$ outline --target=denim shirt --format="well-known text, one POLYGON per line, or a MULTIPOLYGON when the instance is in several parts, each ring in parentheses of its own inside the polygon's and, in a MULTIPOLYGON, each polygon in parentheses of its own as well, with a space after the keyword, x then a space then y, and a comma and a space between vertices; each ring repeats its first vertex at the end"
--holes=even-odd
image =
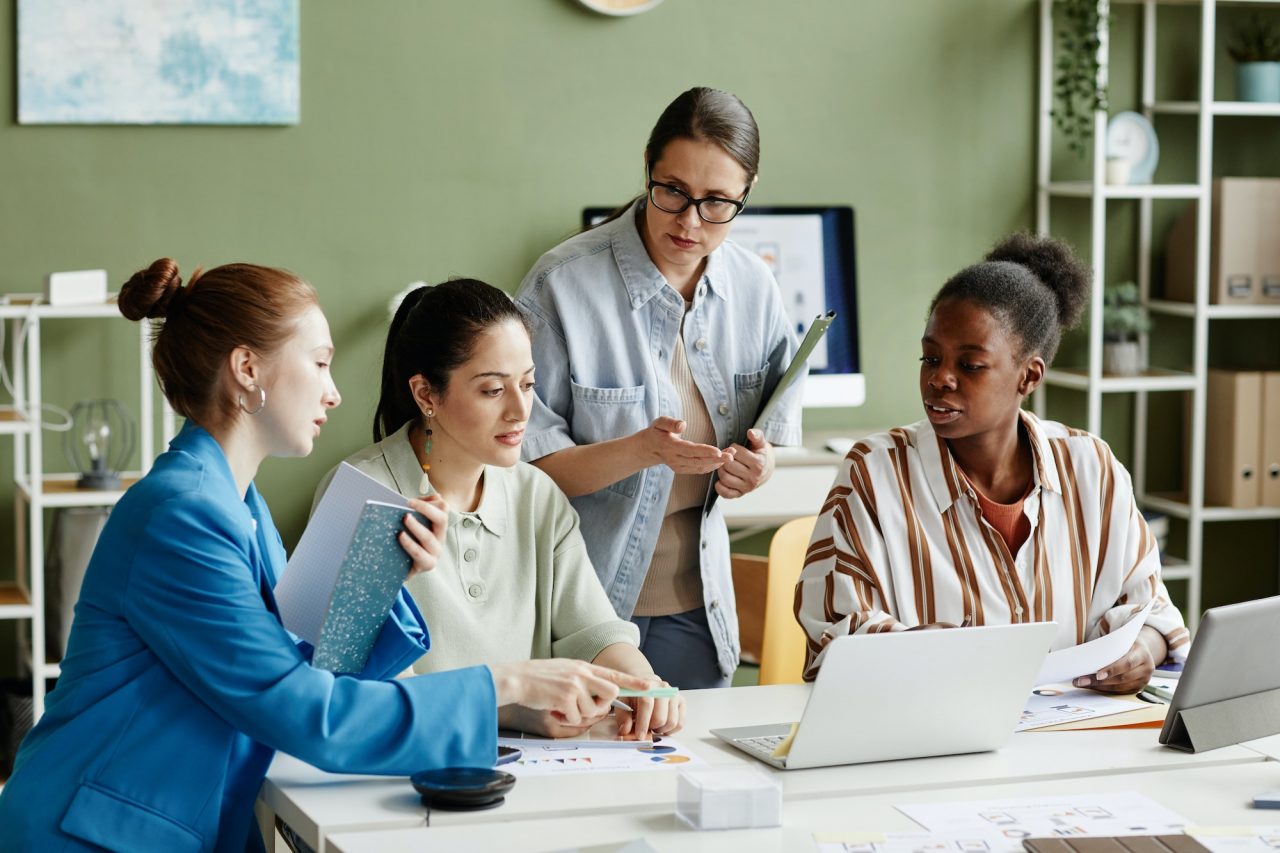
MULTIPOLYGON (((658 416, 684 417, 671 378, 672 351, 682 328, 690 372, 707 406, 719 447, 743 442, 761 404, 776 385, 797 349, 774 276, 756 255, 727 240, 709 256, 687 317, 683 298, 662 276, 647 253, 636 224, 645 204, 641 199, 619 218, 567 240, 543 256, 524 279, 515 299, 533 327, 533 351, 537 372, 537 391, 522 450, 528 462, 570 447, 624 437, 645 428, 658 416)), ((591 494, 572 499, 593 564, 617 613, 625 619, 631 616, 656 545, 674 475, 667 465, 654 465, 591 494)), ((704 601, 722 672, 728 676, 737 665, 739 646, 727 531, 718 501, 702 518, 700 568, 704 601)), ((767 441, 790 446, 800 442, 800 386, 797 382, 763 428, 767 441)))

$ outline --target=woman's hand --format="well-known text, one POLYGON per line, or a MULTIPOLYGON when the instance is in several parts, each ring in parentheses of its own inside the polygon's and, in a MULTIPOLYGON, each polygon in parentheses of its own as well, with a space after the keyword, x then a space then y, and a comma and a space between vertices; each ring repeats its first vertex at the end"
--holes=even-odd
POLYGON ((667 417, 658 417, 646 428, 633 435, 639 443, 639 452, 645 461, 645 466, 665 464, 678 474, 706 474, 722 467, 734 459, 735 449, 723 450, 713 446, 686 441, 681 436, 685 428, 683 420, 667 417))
POLYGON ((771 477, 774 469, 774 453, 773 446, 765 440, 761 431, 756 429, 750 429, 747 434, 748 448, 738 444, 732 445, 727 452, 734 452, 732 459, 726 462, 720 470, 715 489, 721 497, 729 499, 740 497, 760 487, 771 477))
POLYGON ((448 507, 437 493, 429 497, 410 500, 408 506, 422 515, 431 523, 431 528, 427 527, 409 512, 404 517, 404 530, 398 536, 400 545, 413 561, 408 577, 433 569, 437 563, 442 549, 442 543, 448 520, 448 507), (434 531, 440 531, 439 537, 434 531))
POLYGON ((608 713, 620 687, 640 690, 649 687, 649 680, 578 660, 560 659, 548 659, 490 665, 499 707, 514 703, 536 710, 547 711, 554 721, 572 727, 580 727, 599 720, 608 713))
POLYGON ((1148 683, 1158 662, 1163 660, 1167 654, 1167 643, 1159 632, 1149 626, 1144 626, 1130 649, 1123 657, 1092 675, 1081 676, 1074 680, 1073 685, 1108 693, 1123 694, 1136 693, 1148 683))
POLYGON ((582 720, 578 725, 571 726, 552 716, 551 712, 543 710, 536 710, 517 704, 505 705, 499 709, 499 728, 512 729, 551 738, 564 738, 580 736, 604 719, 606 715, 582 720))
MULTIPOLYGON (((621 700, 631 711, 616 710, 619 735, 634 735, 639 739, 646 739, 650 732, 655 735, 671 735, 683 728, 685 713, 685 699, 678 694, 672 698, 630 697, 621 700)), ((649 682, 649 687, 669 686, 665 681, 655 678, 649 682)))

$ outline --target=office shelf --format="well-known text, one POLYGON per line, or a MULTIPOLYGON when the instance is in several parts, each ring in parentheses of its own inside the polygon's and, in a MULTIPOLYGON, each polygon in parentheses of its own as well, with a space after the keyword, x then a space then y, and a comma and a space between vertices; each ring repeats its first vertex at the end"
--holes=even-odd
POLYGON ((6 434, 11 435, 25 433, 29 428, 29 423, 24 414, 13 406, 0 406, 0 435, 6 434))
MULTIPOLYGON (((43 486, 39 498, 44 507, 110 506, 115 504, 129 487, 140 479, 141 472, 122 473, 120 489, 106 490, 81 489, 76 484, 78 474, 47 474, 42 479, 43 486)), ((19 475, 15 480, 21 496, 30 502, 33 498, 30 482, 25 476, 19 475)))
POLYGON ((16 583, 0 583, 0 618, 11 619, 30 619, 34 613, 28 592, 16 583))
MULTIPOLYGON (((1209 304, 1202 310, 1207 319, 1280 319, 1280 304, 1270 305, 1217 305, 1209 304)), ((1193 318, 1197 316, 1197 306, 1193 303, 1152 299, 1147 303, 1150 311, 1157 314, 1193 318)))
MULTIPOLYGON (((1200 611, 1202 575, 1214 565, 1203 553, 1206 522, 1280 519, 1280 508, 1239 509, 1204 505, 1206 392, 1211 321, 1280 320, 1280 305, 1211 305, 1205 299, 1209 289, 1209 216, 1197 217, 1195 287, 1200 301, 1186 302, 1152 299, 1153 210, 1156 200, 1186 200, 1207 211, 1212 195, 1215 117, 1280 117, 1280 105, 1214 100, 1215 76, 1221 43, 1217 29, 1217 5, 1280 6, 1280 0, 1237 0, 1233 3, 1198 0, 1127 0, 1139 9, 1141 49, 1138 100, 1148 119, 1158 115, 1187 115, 1195 122, 1194 183, 1112 186, 1105 183, 1107 112, 1094 111, 1088 181, 1056 181, 1053 169, 1053 120, 1055 63, 1054 0, 1041 0, 1039 7, 1038 141, 1037 164, 1037 230, 1049 234, 1051 200, 1063 198, 1086 199, 1089 206, 1089 243, 1086 251, 1092 265, 1092 291, 1086 319, 1087 369, 1050 369, 1033 401, 1036 412, 1043 416, 1050 388, 1070 388, 1086 396, 1086 429, 1096 434, 1101 431, 1103 395, 1118 392, 1133 392, 1133 482, 1140 504, 1186 521, 1185 559, 1168 563, 1165 576, 1187 580, 1186 618, 1193 631, 1200 611), (1104 285, 1130 276, 1106 273, 1112 199, 1134 199, 1137 203, 1137 281, 1141 298, 1152 314, 1188 320, 1185 333, 1167 324, 1159 330, 1189 337, 1189 365, 1182 372, 1154 369, 1137 378, 1102 375, 1104 285), (1147 494, 1147 441, 1161 426, 1147 421, 1150 392, 1183 391, 1190 397, 1184 495, 1147 494), (1197 98, 1189 100, 1156 100, 1156 32, 1159 6, 1169 2, 1198 8, 1197 98)), ((1099 0, 1099 77, 1110 76, 1110 18, 1104 0, 1099 0)), ((1139 344, 1145 357, 1149 342, 1144 335, 1139 344)), ((1229 334, 1230 326, 1212 325, 1229 334)))
MULTIPOLYGON (((1205 505, 1198 509, 1199 519, 1204 522, 1280 520, 1280 507, 1262 507, 1242 508, 1205 505)), ((1193 507, 1184 495, 1155 493, 1140 497, 1139 501, 1142 505, 1182 519, 1190 519, 1193 507)))
POLYGON ((1174 557, 1163 557, 1161 563, 1161 575, 1163 580, 1170 580, 1185 581, 1190 580, 1196 571, 1187 561, 1174 557))
MULTIPOLYGON (((138 326, 139 362, 135 379, 139 384, 138 425, 141 471, 124 474, 120 490, 86 490, 76 487, 77 475, 44 471, 44 432, 33 413, 43 412, 42 363, 42 325, 50 321, 96 319, 122 323, 114 296, 99 304, 68 306, 45 306, 36 295, 11 294, 0 298, 0 322, 7 324, 8 358, 14 398, 10 405, 0 406, 0 435, 12 435, 15 500, 17 561, 14 583, 0 585, 0 620, 29 619, 29 632, 23 631, 22 643, 31 675, 34 719, 43 714, 46 682, 60 673, 59 663, 46 660, 44 589, 46 534, 46 509, 114 505, 132 483, 145 473, 155 455, 155 380, 151 363, 150 330, 146 323, 138 326)), ((173 433, 173 414, 165 407, 161 435, 162 442, 173 433)))
POLYGON ((1068 182, 1052 182, 1042 185, 1042 191, 1051 196, 1061 197, 1092 198, 1096 196, 1106 199, 1200 199, 1202 191, 1198 185, 1188 184, 1107 185, 1084 181, 1070 181, 1068 182))
POLYGON ((1197 380, 1193 373, 1157 368, 1149 368, 1140 375, 1130 376, 1117 376, 1104 374, 1097 378, 1092 378, 1086 370, 1068 368, 1050 368, 1045 375, 1045 384, 1085 391, 1095 387, 1104 393, 1151 391, 1186 391, 1195 389, 1197 380))
MULTIPOLYGON (((1209 105, 1209 113, 1216 116, 1237 116, 1280 117, 1280 104, 1233 101, 1215 101, 1209 105)), ((1199 115, 1201 111, 1201 104, 1196 101, 1164 101, 1151 103, 1148 108, 1151 113, 1166 114, 1199 115)))

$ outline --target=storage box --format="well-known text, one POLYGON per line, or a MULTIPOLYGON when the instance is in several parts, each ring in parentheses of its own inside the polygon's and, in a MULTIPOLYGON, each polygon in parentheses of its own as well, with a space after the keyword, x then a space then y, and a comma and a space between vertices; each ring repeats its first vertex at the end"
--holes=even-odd
POLYGON ((45 278, 43 294, 46 303, 53 306, 80 305, 105 303, 107 296, 107 274, 105 270, 98 269, 49 273, 45 278))
POLYGON ((735 767, 692 768, 681 773, 677 783, 677 815, 692 827, 700 830, 769 827, 781 825, 782 794, 780 785, 756 767, 735 767))
POLYGON ((1259 506, 1261 496, 1259 469, 1261 465, 1263 372, 1210 370, 1208 374, 1206 406, 1205 461, 1205 501, 1207 505, 1246 508, 1259 506))
MULTIPOLYGON (((1235 304, 1280 303, 1280 179, 1246 178, 1221 178, 1212 183, 1208 301, 1213 304, 1235 304)), ((1176 222, 1166 238, 1165 298, 1178 301, 1194 301, 1197 204, 1192 202, 1176 222)))

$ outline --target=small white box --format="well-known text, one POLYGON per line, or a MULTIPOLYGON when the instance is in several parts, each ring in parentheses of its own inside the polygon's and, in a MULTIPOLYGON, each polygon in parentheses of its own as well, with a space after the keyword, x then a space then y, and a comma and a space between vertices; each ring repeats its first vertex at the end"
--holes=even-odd
POLYGON ((676 812, 678 816, 692 827, 699 830, 771 827, 781 825, 782 793, 780 785, 756 767, 691 768, 682 772, 678 779, 676 812))
POLYGON ((55 306, 94 304, 105 303, 107 296, 107 271, 100 269, 49 273, 46 277, 43 296, 46 303, 55 306))

